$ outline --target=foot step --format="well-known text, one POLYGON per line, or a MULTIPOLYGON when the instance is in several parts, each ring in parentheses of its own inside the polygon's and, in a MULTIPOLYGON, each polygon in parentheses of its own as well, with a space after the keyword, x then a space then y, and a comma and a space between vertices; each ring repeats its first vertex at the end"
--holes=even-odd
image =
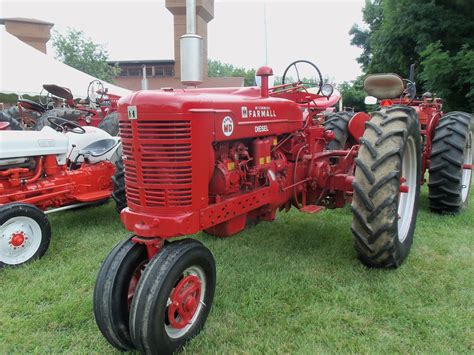
POLYGON ((313 214, 321 211, 325 209, 324 208, 323 206, 311 205, 307 205, 303 207, 298 211, 305 213, 313 214))

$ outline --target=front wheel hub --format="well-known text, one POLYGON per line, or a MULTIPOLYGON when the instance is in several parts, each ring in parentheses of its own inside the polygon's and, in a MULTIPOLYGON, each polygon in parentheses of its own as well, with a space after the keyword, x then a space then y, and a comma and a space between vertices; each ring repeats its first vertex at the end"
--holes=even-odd
POLYGON ((177 329, 182 329, 188 325, 196 312, 201 298, 201 280, 195 275, 188 275, 180 280, 170 296, 171 303, 168 309, 168 319, 171 326, 177 329))

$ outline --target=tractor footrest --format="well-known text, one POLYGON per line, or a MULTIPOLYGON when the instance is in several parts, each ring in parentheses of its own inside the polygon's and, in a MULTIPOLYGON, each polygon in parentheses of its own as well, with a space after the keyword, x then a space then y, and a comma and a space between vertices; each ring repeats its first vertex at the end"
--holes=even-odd
POLYGON ((305 213, 313 214, 321 211, 325 209, 324 208, 323 206, 311 205, 307 205, 303 207, 298 211, 305 213))
POLYGON ((106 190, 104 191, 98 191, 90 193, 82 194, 74 196, 73 197, 77 200, 81 202, 91 202, 98 201, 110 198, 111 194, 111 190, 106 190))

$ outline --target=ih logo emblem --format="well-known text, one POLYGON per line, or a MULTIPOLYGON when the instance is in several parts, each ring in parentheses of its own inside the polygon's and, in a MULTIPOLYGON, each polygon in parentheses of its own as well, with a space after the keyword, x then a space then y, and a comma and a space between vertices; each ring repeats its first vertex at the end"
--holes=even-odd
POLYGON ((128 118, 132 120, 133 119, 137 119, 137 107, 135 106, 128 106, 128 118))
POLYGON ((247 107, 243 106, 242 108, 241 106, 241 110, 242 118, 248 118, 248 111, 247 107))
POLYGON ((233 132, 234 126, 232 118, 229 116, 227 116, 223 119, 222 124, 222 131, 225 136, 231 136, 233 132))

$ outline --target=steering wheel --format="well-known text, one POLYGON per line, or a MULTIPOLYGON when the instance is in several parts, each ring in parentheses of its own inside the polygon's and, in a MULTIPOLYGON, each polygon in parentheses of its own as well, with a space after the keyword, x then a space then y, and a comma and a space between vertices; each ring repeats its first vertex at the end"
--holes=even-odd
POLYGON ((289 70, 294 67, 296 72, 297 78, 297 83, 301 83, 306 89, 313 87, 317 89, 316 95, 320 93, 322 87, 323 81, 321 73, 317 66, 313 63, 309 61, 305 60, 298 60, 288 65, 283 74, 282 80, 282 84, 285 84, 287 79, 286 77, 289 70), (300 72, 298 69, 298 64, 304 64, 308 65, 313 68, 317 75, 315 77, 309 78, 317 81, 303 81, 304 79, 309 80, 306 77, 300 78, 300 72))
POLYGON ((38 98, 39 102, 42 106, 47 107, 50 101, 51 101, 50 98, 51 94, 46 90, 43 88, 40 93, 38 98))
POLYGON ((87 90, 87 98, 89 102, 94 101, 92 102, 98 103, 102 100, 105 94, 105 90, 104 86, 102 82, 98 80, 94 80, 89 83, 87 90), (100 96, 98 99, 96 95, 98 91, 99 93, 100 91, 100 96))
POLYGON ((404 79, 405 83, 405 88, 402 95, 404 95, 407 99, 408 97, 409 103, 407 104, 411 104, 411 102, 415 99, 416 95, 416 84, 413 82, 407 79, 404 79))
POLYGON ((78 134, 82 134, 86 133, 85 129, 78 124, 74 122, 67 120, 66 119, 54 116, 49 116, 48 115, 47 120, 55 129, 60 130, 62 131, 60 132, 70 132, 78 134))

